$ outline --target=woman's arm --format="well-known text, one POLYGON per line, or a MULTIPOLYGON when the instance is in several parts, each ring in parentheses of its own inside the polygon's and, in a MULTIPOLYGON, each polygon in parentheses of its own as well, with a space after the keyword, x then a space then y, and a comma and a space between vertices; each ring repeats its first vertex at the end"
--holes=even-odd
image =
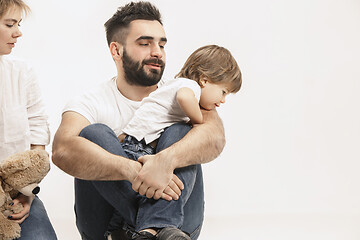
POLYGON ((50 140, 50 134, 48 122, 48 117, 45 110, 45 105, 42 98, 41 90, 34 72, 33 72, 31 68, 27 74, 26 73, 27 79, 25 83, 26 95, 26 108, 28 117, 28 121, 30 132, 30 143, 34 145, 45 145, 49 144, 50 140))
POLYGON ((43 145, 34 145, 32 143, 30 149, 33 150, 37 149, 44 150, 45 150, 45 146, 43 145))

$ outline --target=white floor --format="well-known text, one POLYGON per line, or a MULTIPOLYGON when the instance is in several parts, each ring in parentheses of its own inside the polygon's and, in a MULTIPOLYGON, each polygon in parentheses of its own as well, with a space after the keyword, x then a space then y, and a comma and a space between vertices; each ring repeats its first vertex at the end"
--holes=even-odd
POLYGON ((245 215, 237 218, 217 219, 207 219, 201 236, 200 240, 231 239, 246 240, 305 240, 360 240, 360 216, 332 215, 316 215, 310 214, 308 215, 257 215, 245 215))
MULTIPOLYGON (((360 240, 360 215, 340 215, 300 214, 298 215, 244 215, 236 217, 206 217, 202 232, 198 240, 221 240, 225 239, 240 240, 331 240, 360 240)), ((59 240, 81 240, 75 226, 74 219, 52 219, 55 228, 58 236, 59 240)))

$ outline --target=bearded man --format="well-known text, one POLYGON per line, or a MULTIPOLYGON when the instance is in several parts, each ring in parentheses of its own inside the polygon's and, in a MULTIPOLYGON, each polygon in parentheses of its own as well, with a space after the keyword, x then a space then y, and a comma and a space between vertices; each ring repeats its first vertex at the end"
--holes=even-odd
POLYGON ((204 196, 201 164, 211 161, 219 155, 224 146, 224 132, 222 123, 215 110, 203 112, 204 123, 199 125, 176 124, 166 129, 162 135, 163 141, 157 144, 155 155, 147 155, 140 157, 137 161, 128 158, 118 137, 141 104, 141 100, 155 90, 163 83, 161 79, 165 65, 165 47, 167 40, 158 9, 148 2, 132 2, 120 8, 105 24, 108 45, 117 70, 117 76, 99 86, 95 89, 73 99, 64 107, 61 124, 54 138, 52 160, 62 170, 75 177, 75 207, 77 227, 83 239, 102 239, 110 234, 113 239, 197 239, 202 225, 204 213, 204 196), (126 231, 127 236, 117 237, 117 231, 126 231))

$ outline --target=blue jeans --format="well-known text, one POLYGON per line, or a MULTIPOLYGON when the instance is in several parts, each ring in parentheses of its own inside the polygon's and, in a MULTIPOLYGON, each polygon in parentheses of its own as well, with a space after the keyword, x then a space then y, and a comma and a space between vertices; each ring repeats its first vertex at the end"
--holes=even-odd
POLYGON ((57 238, 54 230, 51 224, 44 206, 40 199, 36 196, 33 201, 31 206, 29 215, 21 225, 21 236, 18 240, 56 240, 57 238))
POLYGON ((122 146, 129 159, 137 160, 140 156, 147 155, 156 154, 156 149, 155 149, 151 146, 146 144, 145 141, 145 140, 138 141, 135 137, 130 136, 126 136, 122 144, 122 146))
MULTIPOLYGON (((140 195, 132 190, 130 182, 126 181, 88 181, 75 179, 75 207, 77 227, 83 239, 103 239, 106 232, 121 228, 135 229, 137 231, 147 228, 161 228, 169 226, 175 226, 190 234, 193 240, 197 239, 203 222, 204 206, 204 197, 201 165, 195 165, 175 170, 175 174, 181 179, 185 186, 178 201, 168 201, 161 199, 158 200, 150 199, 140 195)), ((114 154, 128 157, 124 151, 122 145, 113 131, 103 124, 93 124, 83 129, 79 135, 97 144, 106 150, 114 154)), ((156 148, 156 152, 163 150, 179 140, 190 130, 190 126, 183 124, 175 124, 165 130, 159 140, 156 148)))

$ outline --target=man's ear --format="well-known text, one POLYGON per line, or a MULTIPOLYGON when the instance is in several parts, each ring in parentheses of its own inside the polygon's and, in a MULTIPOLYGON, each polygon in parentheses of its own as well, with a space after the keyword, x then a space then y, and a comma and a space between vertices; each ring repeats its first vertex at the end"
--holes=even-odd
POLYGON ((109 47, 110 51, 111 54, 114 60, 121 60, 123 52, 123 48, 122 44, 121 44, 117 42, 111 42, 109 47))

